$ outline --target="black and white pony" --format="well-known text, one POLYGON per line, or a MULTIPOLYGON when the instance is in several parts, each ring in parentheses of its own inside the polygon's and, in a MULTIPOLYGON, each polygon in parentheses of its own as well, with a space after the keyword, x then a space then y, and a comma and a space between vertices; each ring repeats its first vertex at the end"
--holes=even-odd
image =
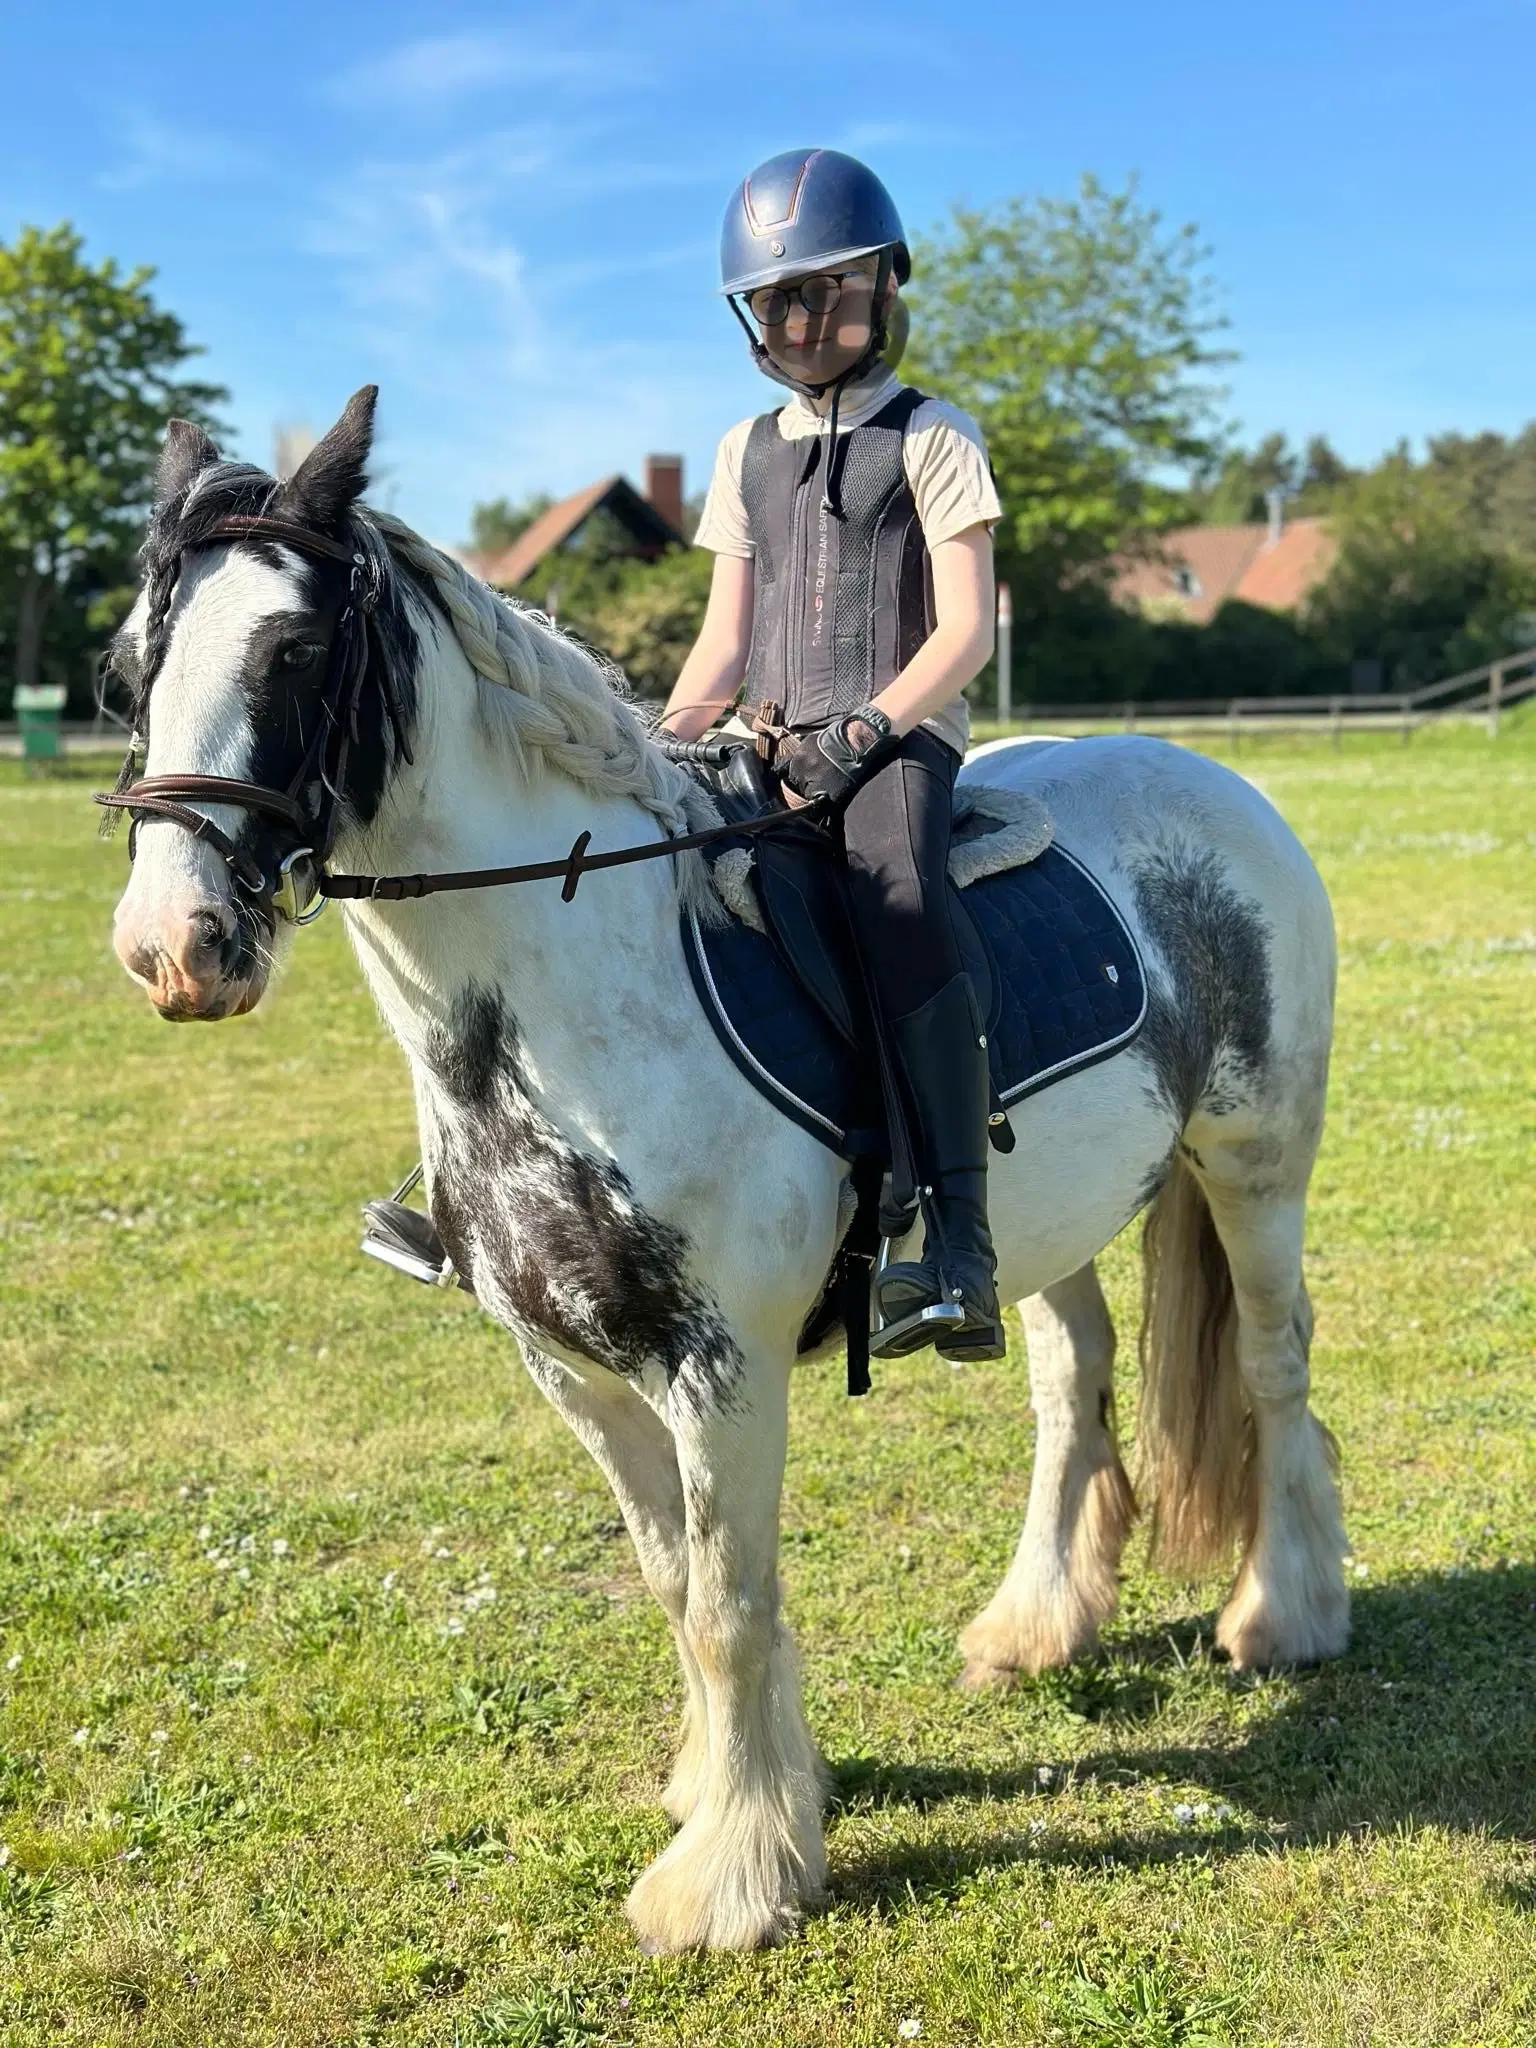
MULTIPOLYGON (((366 977, 410 1064, 432 1211, 453 1259, 608 1479, 677 1646, 686 1694, 680 1754, 663 1800, 680 1831, 630 1892, 628 1915, 648 1950, 750 1946, 780 1939, 824 1886, 823 1769, 807 1725, 777 1578, 779 1507, 795 1339, 833 1261, 846 1165, 768 1105, 727 1057, 694 997, 680 940, 679 902, 709 899, 708 875, 696 854, 591 876, 569 904, 549 882, 413 902, 347 904, 343 914, 366 977)), ((1016 1150, 992 1161, 990 1201, 1002 1289, 1020 1304, 1038 1432, 1027 1524, 1001 1587, 960 1638, 971 1685, 1082 1657, 1110 1612, 1135 1499, 1116 1445, 1111 1385, 1114 1334, 1092 1261, 1147 1204, 1140 1479, 1160 1560, 1177 1569, 1238 1566, 1217 1633, 1235 1665, 1296 1665, 1341 1653, 1349 1627, 1333 1444, 1308 1408, 1310 1313, 1302 1274, 1303 1206, 1323 1120, 1335 963, 1330 907, 1313 865, 1274 809, 1241 778, 1196 755, 1141 737, 990 747, 965 775, 1043 796, 1061 842, 1110 888, 1149 969, 1151 1014, 1133 1045, 1015 1107, 1016 1150)), ((283 487, 180 425, 167 437, 142 593, 115 657, 140 700, 149 775, 210 774, 285 789, 311 747, 348 570, 265 537, 198 543, 227 514, 276 514, 367 558, 381 583, 330 865, 355 872, 461 869, 561 855, 583 828, 598 851, 700 823, 698 793, 658 751, 600 663, 535 612, 507 604, 404 527, 358 503, 373 426, 366 390, 283 487)), ((236 882, 224 855, 170 819, 144 816, 114 931, 117 954, 167 1018, 221 1018, 253 1007, 289 937, 236 882)), ((232 804, 199 809, 261 865, 276 857, 273 822, 232 804)))

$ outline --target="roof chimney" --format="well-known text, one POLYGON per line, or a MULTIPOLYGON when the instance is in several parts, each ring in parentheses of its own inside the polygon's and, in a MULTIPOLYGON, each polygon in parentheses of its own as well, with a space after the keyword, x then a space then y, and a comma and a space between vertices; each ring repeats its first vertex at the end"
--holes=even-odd
POLYGON ((651 454, 646 457, 644 495, 655 511, 675 530, 681 535, 683 523, 683 458, 678 455, 651 454))
POLYGON ((1268 512, 1268 527, 1266 547, 1271 549, 1278 544, 1283 534, 1285 494, 1283 487, 1273 486, 1265 493, 1268 512))

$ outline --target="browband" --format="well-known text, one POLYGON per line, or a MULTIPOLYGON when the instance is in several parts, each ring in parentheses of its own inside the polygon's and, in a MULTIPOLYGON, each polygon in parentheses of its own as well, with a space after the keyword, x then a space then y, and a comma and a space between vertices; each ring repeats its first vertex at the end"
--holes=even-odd
POLYGON ((348 564, 358 561, 356 550, 279 516, 251 514, 230 514, 214 523, 196 542, 200 547, 222 539, 269 539, 291 546, 298 550, 348 564))

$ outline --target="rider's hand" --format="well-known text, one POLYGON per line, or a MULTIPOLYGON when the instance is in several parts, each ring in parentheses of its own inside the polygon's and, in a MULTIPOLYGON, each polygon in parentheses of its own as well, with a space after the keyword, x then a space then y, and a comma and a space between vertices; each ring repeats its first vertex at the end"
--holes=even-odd
POLYGON ((889 729, 883 732, 855 712, 822 729, 819 733, 803 737, 780 771, 785 801, 795 809, 821 798, 825 809, 840 812, 864 783, 893 757, 901 743, 889 729))

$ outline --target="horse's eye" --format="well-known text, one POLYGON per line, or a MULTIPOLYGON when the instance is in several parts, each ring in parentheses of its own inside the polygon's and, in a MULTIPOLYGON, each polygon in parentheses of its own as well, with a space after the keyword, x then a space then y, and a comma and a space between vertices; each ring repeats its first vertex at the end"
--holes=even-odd
POLYGON ((295 642, 283 647, 279 657, 280 665, 289 670, 305 670, 313 665, 320 651, 314 644, 295 642))

